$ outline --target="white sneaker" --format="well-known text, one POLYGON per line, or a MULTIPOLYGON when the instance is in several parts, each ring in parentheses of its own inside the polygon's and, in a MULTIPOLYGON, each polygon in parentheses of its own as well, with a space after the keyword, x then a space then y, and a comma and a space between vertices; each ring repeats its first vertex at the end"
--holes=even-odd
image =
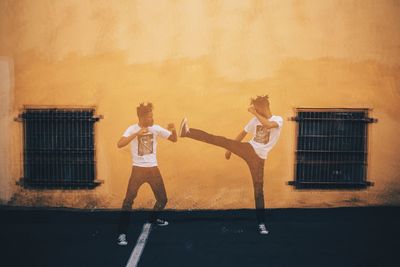
POLYGON ((266 228, 265 224, 264 223, 260 223, 262 224, 259 224, 258 229, 259 227, 259 233, 265 235, 269 233, 269 232, 266 228))
POLYGON ((181 137, 185 137, 189 131, 188 123, 187 122, 187 118, 183 118, 181 122, 180 127, 179 136, 181 137))
POLYGON ((118 238, 118 245, 124 246, 128 244, 127 240, 126 239, 126 235, 124 234, 120 234, 118 238))
POLYGON ((158 219, 155 221, 155 225, 156 224, 159 226, 165 226, 169 225, 168 221, 160 219, 158 219))

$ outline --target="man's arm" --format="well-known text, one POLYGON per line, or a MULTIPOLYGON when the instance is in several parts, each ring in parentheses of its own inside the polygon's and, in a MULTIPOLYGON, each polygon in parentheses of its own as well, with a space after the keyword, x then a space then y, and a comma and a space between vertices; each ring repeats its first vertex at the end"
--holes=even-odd
POLYGON ((127 145, 134 139, 139 135, 146 133, 148 131, 147 127, 143 127, 145 128, 142 128, 137 132, 127 137, 123 136, 120 139, 117 144, 117 147, 120 148, 121 148, 127 145))
POLYGON ((242 141, 247 134, 247 132, 243 130, 239 133, 239 135, 234 139, 237 141, 242 141))
POLYGON ((268 129, 275 128, 279 127, 278 123, 273 121, 272 122, 268 120, 268 119, 257 113, 257 112, 254 107, 251 107, 247 110, 251 113, 257 117, 257 118, 261 123, 264 127, 268 129))
POLYGON ((172 134, 168 137, 168 141, 169 140, 172 142, 177 142, 177 133, 175 127, 176 126, 172 123, 168 124, 168 130, 172 132, 172 134))
MULTIPOLYGON (((247 134, 247 132, 243 130, 239 133, 239 135, 234 139, 237 141, 242 141, 247 134)), ((228 159, 229 160, 231 156, 231 151, 227 150, 225 154, 226 159, 228 159)))

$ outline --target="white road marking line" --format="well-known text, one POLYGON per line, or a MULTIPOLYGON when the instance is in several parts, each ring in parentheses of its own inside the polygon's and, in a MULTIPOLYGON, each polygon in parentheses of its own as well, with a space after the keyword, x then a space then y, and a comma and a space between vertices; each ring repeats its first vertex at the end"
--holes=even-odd
POLYGON ((144 223, 142 231, 137 241, 135 248, 134 248, 127 264, 126 267, 136 267, 140 259, 142 253, 146 244, 147 240, 151 230, 151 223, 144 223))

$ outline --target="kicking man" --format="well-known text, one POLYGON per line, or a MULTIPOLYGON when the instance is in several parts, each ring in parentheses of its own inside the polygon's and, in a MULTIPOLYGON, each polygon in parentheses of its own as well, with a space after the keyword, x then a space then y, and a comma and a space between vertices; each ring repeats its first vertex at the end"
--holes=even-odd
POLYGON ((179 136, 190 138, 227 149, 225 155, 226 159, 230 159, 232 153, 233 153, 245 160, 250 170, 253 182, 256 211, 259 232, 262 234, 268 234, 265 224, 264 209, 263 177, 264 173, 264 163, 267 158, 268 153, 278 141, 283 123, 282 117, 273 115, 271 113, 269 100, 267 95, 255 97, 251 99, 251 106, 247 109, 254 116, 234 140, 221 136, 213 135, 198 129, 188 127, 188 123, 186 118, 182 119, 179 136), (252 139, 248 142, 241 142, 248 132, 252 135, 252 139))
POLYGON ((167 199, 167 195, 162 177, 158 167, 156 155, 157 141, 158 136, 169 140, 173 142, 177 142, 177 134, 173 123, 168 124, 168 130, 154 123, 153 114, 153 105, 150 103, 145 104, 141 103, 137 108, 138 123, 129 126, 118 142, 117 147, 121 148, 131 143, 132 163, 132 170, 125 198, 123 202, 121 215, 118 229, 119 233, 118 240, 118 245, 127 245, 126 233, 129 225, 131 207, 137 195, 139 188, 145 183, 149 184, 156 198, 156 202, 151 215, 149 221, 160 226, 167 226, 168 222, 157 217, 158 212, 166 207, 167 199))

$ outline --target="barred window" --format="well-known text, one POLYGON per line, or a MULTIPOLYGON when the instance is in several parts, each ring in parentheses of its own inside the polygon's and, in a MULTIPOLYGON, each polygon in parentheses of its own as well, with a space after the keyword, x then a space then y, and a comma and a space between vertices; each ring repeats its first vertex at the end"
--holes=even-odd
POLYGON ((368 117, 368 109, 353 110, 355 109, 326 110, 316 109, 297 109, 297 115, 294 119, 297 123, 297 147, 296 152, 295 175, 294 181, 288 184, 294 185, 298 188, 363 188, 373 184, 367 181, 368 129, 368 123, 377 121, 368 117))
POLYGON ((23 123, 24 155, 24 175, 20 182, 24 187, 73 189, 78 188, 93 188, 100 183, 96 178, 95 154, 94 139, 94 124, 100 117, 94 115, 94 109, 56 109, 27 109, 20 115, 20 119, 23 123))

